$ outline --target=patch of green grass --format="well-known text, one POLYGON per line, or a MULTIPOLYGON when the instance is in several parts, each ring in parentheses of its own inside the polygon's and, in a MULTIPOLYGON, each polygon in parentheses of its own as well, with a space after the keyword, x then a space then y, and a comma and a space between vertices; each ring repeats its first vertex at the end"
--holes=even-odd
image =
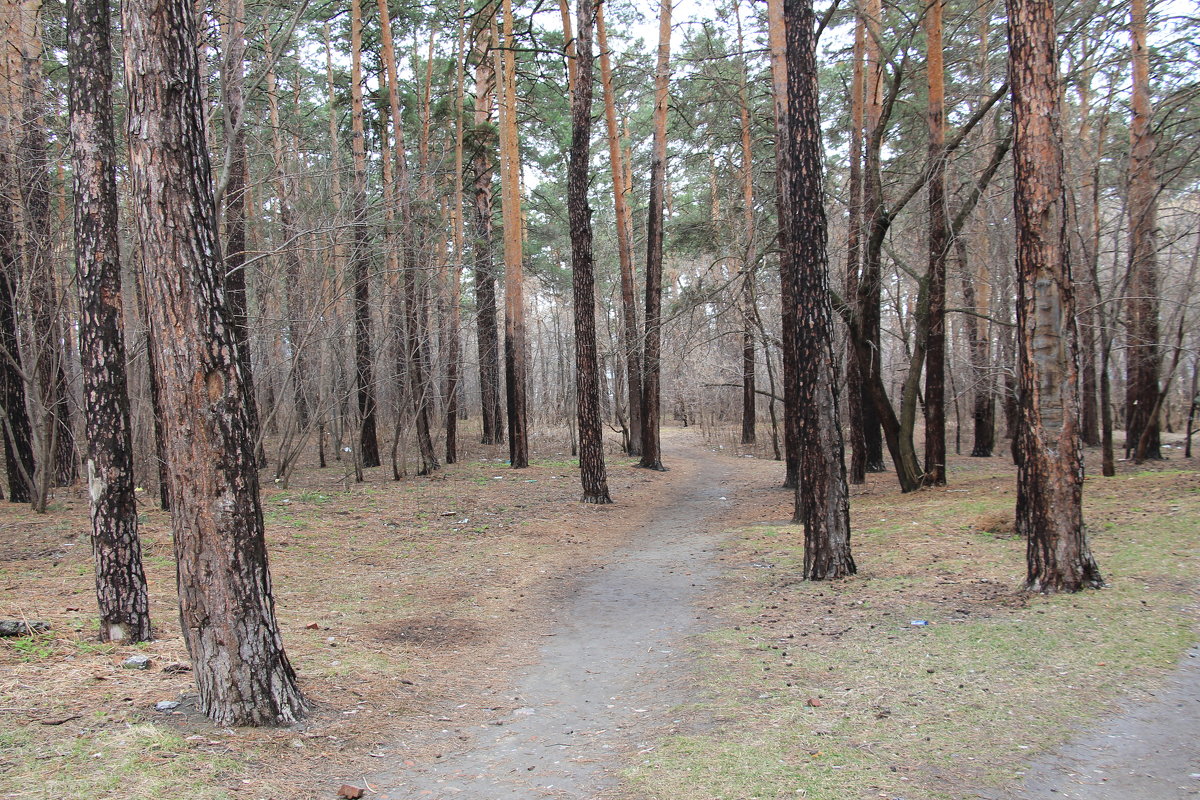
POLYGON ((151 724, 138 724, 119 729, 83 734, 75 738, 58 737, 48 741, 29 728, 14 728, 0 732, 0 751, 4 754, 0 764, 0 796, 100 800, 108 798, 152 797, 158 800, 225 800, 234 796, 231 792, 214 786, 218 776, 235 768, 238 764, 232 757, 199 751, 180 736, 151 724))
POLYGON ((1104 590, 1049 597, 1020 595, 1016 590, 1023 573, 1024 543, 1016 538, 962 532, 956 520, 1004 505, 931 493, 906 502, 903 514, 887 507, 885 497, 861 513, 873 526, 854 533, 860 575, 848 581, 812 584, 794 582, 802 552, 797 538, 760 525, 743 530, 739 563, 744 597, 724 605, 737 626, 705 635, 696 649, 707 693, 699 712, 713 723, 710 730, 667 738, 627 771, 639 794, 649 797, 760 798, 803 797, 838 800, 890 797, 959 798, 975 787, 1015 782, 1023 761, 1062 742, 1074 729, 1089 724, 1121 693, 1148 685, 1173 668, 1195 638, 1196 616, 1184 597, 1200 564, 1200 501, 1167 472, 1140 474, 1137 491, 1153 492, 1161 513, 1131 517, 1128 498, 1095 491, 1087 502, 1093 549, 1108 584, 1104 590), (755 569, 750 562, 771 562, 774 569, 755 569), (1106 530, 1113 514, 1121 521, 1106 530))

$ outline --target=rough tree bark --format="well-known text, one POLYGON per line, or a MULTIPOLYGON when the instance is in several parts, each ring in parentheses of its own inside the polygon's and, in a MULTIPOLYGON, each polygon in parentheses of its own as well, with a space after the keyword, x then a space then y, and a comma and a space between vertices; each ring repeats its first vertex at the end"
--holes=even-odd
POLYGON ((1014 125, 1014 210, 1017 227, 1017 336, 1020 426, 1018 432, 1019 465, 1016 531, 1027 539, 1027 589, 1047 593, 1101 587, 1102 578, 1087 543, 1082 516, 1083 461, 1079 427, 1078 358, 1071 273, 1067 258, 1059 88, 1054 11, 1051 0, 1007 0, 1010 74, 1014 125))
POLYGON ((799 356, 798 395, 800 480, 795 495, 795 519, 805 527, 804 579, 819 580, 846 577, 856 571, 850 548, 849 512, 842 432, 839 419, 837 369, 833 348, 833 328, 828 279, 827 235, 822 177, 822 156, 817 77, 815 20, 811 0, 784 0, 788 77, 788 115, 793 136, 788 144, 792 152, 784 182, 790 196, 789 216, 780 221, 790 229, 787 239, 792 267, 797 270, 797 349, 799 356))
POLYGON ((482 444, 498 444, 504 441, 504 411, 500 388, 499 341, 492 225, 493 207, 492 187, 494 168, 493 148, 495 137, 491 122, 496 75, 489 50, 494 39, 493 28, 488 25, 480 38, 479 57, 475 74, 474 130, 473 141, 475 149, 473 161, 474 183, 472 260, 476 305, 476 330, 481 394, 482 444))
POLYGON ((199 690, 199 708, 219 725, 269 725, 293 722, 306 710, 275 619, 245 379, 238 359, 231 316, 223 295, 223 269, 201 99, 194 7, 188 0, 126 0, 122 7, 126 87, 129 95, 128 131, 131 188, 146 277, 152 333, 162 344, 158 356, 173 501, 172 527, 179 582, 181 624, 199 690))
POLYGON ((663 471, 660 446, 661 310, 663 243, 663 214, 666 161, 666 149, 671 21, 671 0, 660 0, 660 10, 658 54, 655 75, 655 102, 653 116, 654 133, 649 180, 649 200, 647 234, 645 337, 643 349, 642 422, 642 453, 639 466, 663 471))
POLYGON ((568 217, 571 241, 576 370, 575 375, 576 397, 579 431, 579 461, 584 503, 603 504, 610 503, 603 449, 603 427, 600 413, 595 315, 595 287, 592 245, 591 210, 587 199, 591 132, 594 59, 592 43, 593 16, 600 3, 595 0, 578 0, 577 21, 578 38, 574 46, 576 65, 572 99, 572 135, 568 172, 568 217))
POLYGON ((133 457, 123 332, 112 94, 111 10, 108 0, 74 0, 68 7, 69 93, 75 216, 75 248, 80 300, 79 339, 83 375, 87 470, 101 642, 145 641, 151 638, 147 587, 141 561, 137 505, 134 492, 133 457))

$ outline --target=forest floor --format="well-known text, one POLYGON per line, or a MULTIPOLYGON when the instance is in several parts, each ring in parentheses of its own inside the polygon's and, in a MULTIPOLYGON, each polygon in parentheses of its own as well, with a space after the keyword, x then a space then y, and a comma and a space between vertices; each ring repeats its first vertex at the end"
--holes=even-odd
MULTIPOLYGON (((1097 721, 1121 708, 1150 709, 1155 691, 1174 709, 1193 701, 1169 727, 1200 726, 1195 713, 1196 682, 1175 666, 1196 639, 1200 561, 1200 464, 1175 457, 1148 469, 1123 464, 1116 479, 1088 479, 1085 514, 1107 589, 1069 597, 1030 597, 1019 592, 1025 545, 1011 535, 1015 472, 1006 458, 951 460, 950 487, 900 496, 890 475, 872 476, 851 498, 858 577, 842 582, 809 585, 798 580, 802 544, 777 462, 751 457, 728 440, 671 428, 664 432, 666 473, 650 473, 610 454, 611 507, 580 505, 575 464, 551 438, 535 439, 531 469, 509 471, 500 448, 469 447, 464 460, 433 477, 391 482, 389 468, 369 471, 365 484, 346 483, 342 468, 300 470, 289 488, 265 487, 264 504, 278 612, 288 652, 315 710, 300 726, 276 731, 216 728, 198 715, 178 623, 168 518, 145 499, 141 532, 158 638, 141 646, 98 645, 84 497, 62 497, 44 517, 13 506, 0 507, 0 617, 50 621, 50 634, 0 641, 0 798, 334 798, 343 782, 363 787, 368 798, 816 798, 826 800, 1041 797, 1052 779, 1061 792, 1094 778, 1079 761, 1130 728, 1129 713, 1097 728, 1097 721), (122 669, 122 661, 137 652, 151 657, 148 671, 122 669), (171 712, 154 710, 162 699, 182 702, 171 712)), ((1190 775, 1145 800, 1193 796, 1190 775)))

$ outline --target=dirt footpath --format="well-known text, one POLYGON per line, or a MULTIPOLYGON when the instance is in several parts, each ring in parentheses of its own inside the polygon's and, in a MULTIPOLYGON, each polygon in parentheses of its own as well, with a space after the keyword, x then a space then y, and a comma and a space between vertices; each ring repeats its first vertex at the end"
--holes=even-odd
POLYGON ((564 592, 550 612, 557 623, 544 638, 538 662, 513 676, 513 686, 493 692, 497 717, 477 727, 466 743, 446 730, 445 753, 430 761, 400 765, 368 780, 381 797, 395 799, 422 797, 498 800, 505 798, 599 798, 618 787, 621 760, 652 744, 656 735, 672 730, 676 705, 687 699, 688 666, 685 662, 685 637, 702 630, 705 623, 697 603, 719 572, 712 551, 724 534, 718 518, 730 508, 732 462, 695 447, 672 447, 665 455, 672 472, 662 476, 662 508, 606 563, 597 565, 564 592))

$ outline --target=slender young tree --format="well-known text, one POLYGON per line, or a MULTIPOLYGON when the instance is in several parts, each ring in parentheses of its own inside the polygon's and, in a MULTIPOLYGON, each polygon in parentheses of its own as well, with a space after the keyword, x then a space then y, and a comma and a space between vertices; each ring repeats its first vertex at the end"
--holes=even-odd
POLYGON ((805 527, 804 579, 817 580, 840 578, 857 572, 850 548, 849 508, 842 433, 839 416, 837 368, 834 356, 832 312, 828 282, 827 229, 824 208, 821 136, 817 76, 815 19, 811 0, 784 0, 788 77, 788 116, 793 137, 788 144, 792 151, 784 184, 790 194, 789 215, 780 222, 790 229, 786 241, 791 253, 790 263, 797 272, 797 326, 800 478, 795 496, 795 519, 805 527))
POLYGON ((86 458, 101 642, 145 641, 151 638, 147 586, 142 566, 138 533, 138 511, 134 492, 133 457, 123 335, 112 92, 111 10, 108 0, 73 0, 68 7, 69 94, 75 217, 75 245, 80 301, 79 343, 83 371, 85 424, 88 447, 86 458))
POLYGON ((1157 200, 1159 188, 1155 162, 1155 141, 1150 93, 1149 60, 1147 44, 1147 0, 1133 0, 1131 10, 1132 92, 1128 185, 1130 226, 1128 298, 1126 304, 1128 339, 1126 393, 1126 456, 1138 461, 1161 458, 1159 426, 1158 422, 1160 355, 1159 349, 1157 239, 1157 200))
POLYGON ((199 690, 199 708, 219 725, 272 725, 292 722, 304 714, 305 703, 284 650, 274 611, 246 383, 238 358, 232 318, 223 296, 224 268, 217 232, 217 214, 205 134, 194 5, 186 0, 126 0, 122 6, 125 76, 129 100, 128 120, 131 191, 145 271, 151 332, 161 343, 156 363, 162 386, 165 436, 172 483, 172 527, 179 585, 181 625, 199 690))
MULTIPOLYGON (((741 304, 742 342, 742 444, 753 444, 756 439, 756 354, 754 321, 757 315, 755 307, 755 227, 752 156, 751 117, 748 97, 749 69, 744 55, 740 59, 738 88, 741 153, 741 174, 744 233, 741 304)), ((736 26, 738 52, 744 54, 744 42, 739 6, 735 3, 734 11, 736 26)))
POLYGON ((627 455, 638 456, 641 452, 642 418, 641 398, 642 386, 641 352, 635 297, 636 292, 632 258, 632 234, 626 197, 625 162, 621 148, 617 122, 611 62, 604 20, 603 3, 596 6, 596 30, 600 54, 601 78, 604 95, 608 145, 612 176, 622 303, 620 342, 625 361, 629 419, 627 455))
MULTIPOLYGON (((783 371, 785 468, 784 488, 796 489, 799 484, 799 422, 798 387, 797 316, 798 288, 796 284, 797 271, 792 261, 792 251, 787 240, 791 233, 788 225, 780 225, 778 233, 778 251, 781 291, 781 321, 782 341, 781 356, 783 371)), ((776 143, 776 179, 777 217, 781 220, 790 218, 791 195, 784 182, 784 174, 790 174, 791 147, 787 146, 791 139, 788 105, 788 78, 783 0, 768 0, 768 33, 771 56, 776 143)))
POLYGON ((370 288, 368 242, 366 154, 362 86, 362 17, 360 0, 351 0, 351 41, 352 75, 351 79, 353 180, 351 207, 353 221, 350 266, 352 276, 354 314, 355 390, 360 424, 358 457, 363 467, 375 467, 380 465, 376 415, 377 411, 371 341, 370 288))
MULTIPOLYGON (((857 297, 862 263, 863 191, 862 164, 863 154, 864 98, 864 58, 866 46, 866 24, 861 13, 856 13, 852 71, 850 116, 851 120, 849 180, 847 262, 845 289, 847 300, 857 297)), ((866 445, 863 431, 862 408, 863 399, 862 384, 854 343, 848 340, 846 344, 845 363, 847 410, 847 433, 850 439, 851 452, 849 482, 857 485, 865 483, 866 467, 866 445)))
POLYGON ((600 410, 595 315, 595 302, 591 212, 587 196, 591 133, 591 115, 594 79, 593 18, 599 3, 594 0, 577 0, 577 22, 578 38, 574 45, 576 63, 572 99, 572 135, 568 174, 568 216, 571 240, 576 368, 575 372, 582 502, 597 504, 610 503, 603 448, 603 430, 600 410))
POLYGON ((500 50, 500 126, 502 211, 504 230, 505 288, 505 342, 504 347, 510 462, 512 469, 528 467, 528 436, 526 334, 523 281, 521 213, 521 185, 517 126, 516 69, 517 50, 514 46, 512 0, 503 0, 503 39, 500 50))
POLYGON ((1058 68, 1054 11, 1051 0, 1007 0, 1010 77, 1014 126, 1014 205, 1017 241, 1017 337, 1020 422, 1017 441, 1019 455, 1016 531, 1027 539, 1027 589, 1049 593, 1101 587, 1102 578, 1088 546, 1082 518, 1083 469, 1078 400, 1078 360, 1071 272, 1067 259, 1058 68))
POLYGON ((653 116, 654 136, 649 181, 650 185, 647 236, 645 339, 643 350, 642 422, 642 452, 639 466, 656 470, 663 470, 660 445, 661 311, 663 240, 663 215, 666 162, 666 147, 672 0, 660 0, 659 42, 655 78, 655 102, 653 116))
POLYGON ((457 462, 457 425, 459 410, 461 344, 460 339, 461 317, 461 278, 464 261, 464 226, 463 215, 464 193, 464 132, 466 33, 465 0, 460 0, 457 23, 455 57, 454 122, 454 168, 451 215, 452 225, 452 260, 448 267, 450 274, 447 290, 449 318, 447 326, 447 340, 445 444, 445 463, 450 464, 457 462))

